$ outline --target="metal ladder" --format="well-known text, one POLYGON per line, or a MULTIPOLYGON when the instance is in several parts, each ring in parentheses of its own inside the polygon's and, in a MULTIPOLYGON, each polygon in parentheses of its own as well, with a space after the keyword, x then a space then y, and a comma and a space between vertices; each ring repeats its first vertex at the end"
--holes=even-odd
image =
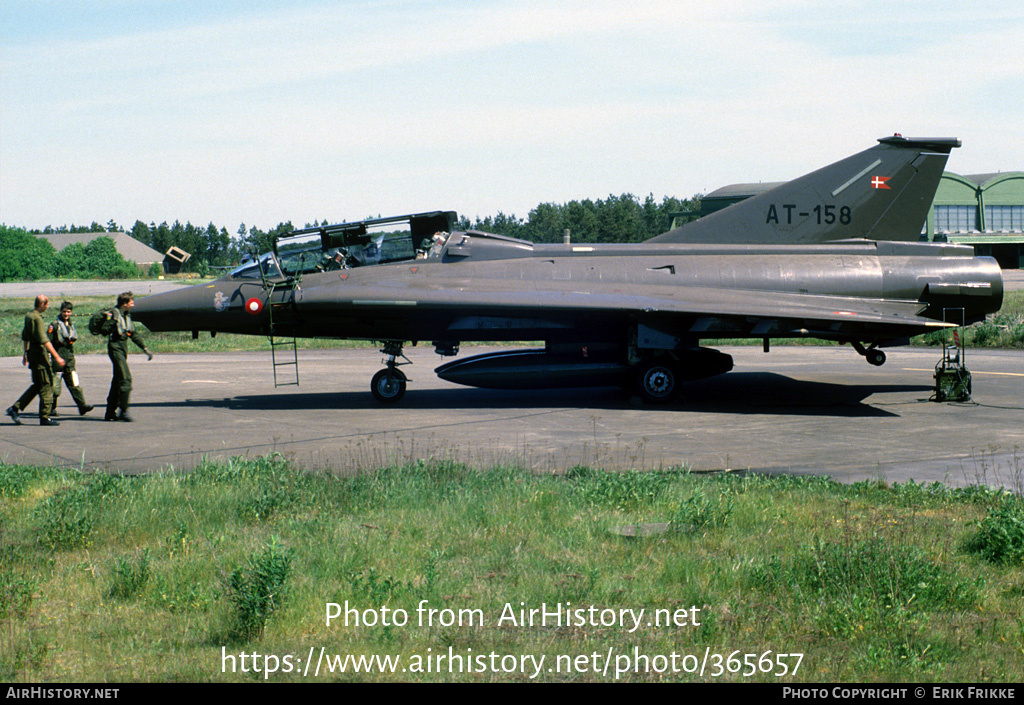
POLYGON ((283 386, 299 386, 299 378, 296 339, 294 335, 288 336, 275 336, 278 324, 275 324, 275 311, 277 311, 280 325, 286 325, 279 320, 282 318, 294 320, 294 293, 290 301, 282 297, 280 301, 275 301, 274 296, 276 291, 294 290, 300 281, 299 277, 285 279, 281 281, 268 281, 260 269, 264 289, 267 293, 268 299, 269 333, 268 337, 271 345, 273 371, 275 388, 283 386), (291 375, 287 375, 287 380, 280 379, 278 368, 291 367, 294 371, 294 382, 291 375), (279 360, 279 354, 283 359, 279 360), (276 352, 280 349, 281 353, 276 352))
POLYGON ((288 338, 276 338, 271 334, 270 340, 272 355, 272 363, 274 371, 274 384, 275 388, 282 386, 299 386, 299 380, 296 339, 294 337, 288 338), (279 379, 278 368, 287 366, 294 367, 294 381, 283 381, 279 379), (285 359, 278 362, 276 351, 280 348, 285 348, 281 351, 285 359), (287 350, 289 346, 291 349, 291 355, 289 360, 287 350))

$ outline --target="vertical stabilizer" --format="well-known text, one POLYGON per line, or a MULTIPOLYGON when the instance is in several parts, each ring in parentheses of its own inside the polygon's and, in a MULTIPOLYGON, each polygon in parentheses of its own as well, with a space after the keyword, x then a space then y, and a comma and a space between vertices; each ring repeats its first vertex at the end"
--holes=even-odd
POLYGON ((672 243, 713 243, 760 244, 815 243, 854 238, 918 241, 951 149, 961 145, 956 138, 905 138, 898 135, 880 139, 878 145, 712 214, 653 238, 647 242, 672 243))

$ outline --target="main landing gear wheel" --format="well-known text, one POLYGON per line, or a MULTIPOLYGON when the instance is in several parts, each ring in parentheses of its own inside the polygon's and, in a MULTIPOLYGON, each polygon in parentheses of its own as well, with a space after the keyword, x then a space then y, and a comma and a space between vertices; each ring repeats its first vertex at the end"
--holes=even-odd
POLYGON ((673 400, 679 394, 679 377, 675 368, 669 361, 658 359, 641 364, 638 369, 637 380, 637 391, 644 402, 654 404, 664 404, 673 400))
POLYGON ((373 395, 379 402, 387 404, 395 403, 400 400, 406 391, 407 379, 402 371, 392 368, 387 368, 379 371, 373 376, 371 383, 371 391, 373 395))
POLYGON ((851 344, 858 354, 862 355, 868 363, 874 366, 880 366, 884 364, 886 360, 886 356, 884 352, 875 347, 873 343, 870 348, 865 348, 864 345, 856 341, 852 341, 851 344))

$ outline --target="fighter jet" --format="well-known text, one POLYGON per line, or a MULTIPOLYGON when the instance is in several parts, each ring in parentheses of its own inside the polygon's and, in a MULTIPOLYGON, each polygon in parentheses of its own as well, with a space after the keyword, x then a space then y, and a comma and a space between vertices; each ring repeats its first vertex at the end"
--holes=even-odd
POLYGON ((1003 288, 1000 268, 993 258, 974 256, 973 247, 918 241, 951 148, 961 146, 955 138, 906 138, 895 135, 866 150, 647 241, 635 244, 540 244, 479 231, 453 232, 454 212, 432 212, 305 229, 275 241, 275 248, 213 282, 137 300, 133 316, 154 331, 186 330, 254 334, 278 339, 290 336, 378 341, 385 365, 371 380, 372 394, 383 403, 396 403, 407 390, 403 345, 430 340, 440 355, 455 355, 463 341, 544 341, 544 347, 473 356, 439 366, 435 373, 452 382, 487 388, 537 388, 619 385, 630 388, 651 404, 675 399, 685 382, 732 370, 732 357, 700 344, 708 339, 761 338, 767 353, 771 338, 813 338, 849 344, 873 366, 885 363, 883 348, 931 331, 977 321, 1000 308, 1003 288))

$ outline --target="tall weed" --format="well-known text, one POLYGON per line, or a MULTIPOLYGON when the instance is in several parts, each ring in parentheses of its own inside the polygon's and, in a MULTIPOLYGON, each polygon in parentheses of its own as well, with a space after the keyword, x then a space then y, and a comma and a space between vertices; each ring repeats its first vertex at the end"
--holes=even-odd
POLYGON ((291 551, 283 547, 275 537, 271 539, 263 551, 249 555, 246 566, 234 570, 226 582, 225 592, 233 607, 233 622, 228 635, 236 640, 245 641, 262 638, 269 617, 281 606, 285 596, 285 585, 291 573, 291 551))
POLYGON ((731 496, 721 494, 710 498, 700 489, 696 489, 691 496, 682 502, 671 523, 676 531, 690 528, 694 529, 717 528, 726 526, 733 509, 733 500, 731 496))
POLYGON ((981 587, 980 579, 963 577, 950 567, 934 562, 921 548, 877 538, 847 542, 820 544, 787 560, 774 556, 754 567, 748 576, 749 585, 780 596, 788 595, 796 601, 817 606, 816 619, 825 633, 848 636, 868 630, 884 634, 896 630, 912 616, 923 613, 951 613, 970 609, 978 603, 981 587))
POLYGON ((39 541, 51 551, 70 550, 88 546, 91 542, 95 521, 95 513, 87 490, 82 484, 61 489, 41 502, 35 513, 35 516, 39 531, 39 541))
POLYGON ((108 597, 124 601, 130 600, 138 596, 148 583, 150 576, 149 550, 145 549, 134 559, 123 555, 118 557, 111 572, 111 581, 106 593, 108 597))
POLYGON ((989 509, 988 515, 978 523, 978 531, 966 541, 965 548, 970 552, 975 553, 988 562, 1000 565, 1019 565, 1024 563, 1024 502, 1018 499, 1008 497, 996 507, 989 509))
POLYGON ((37 585, 37 581, 15 566, 15 549, 10 546, 0 545, 0 619, 24 615, 33 601, 33 593, 37 585))
POLYGON ((574 466, 565 473, 565 479, 573 483, 577 491, 586 503, 596 507, 624 510, 634 509, 639 505, 651 502, 678 476, 678 472, 641 472, 634 470, 623 472, 612 472, 597 470, 583 466, 574 466))

